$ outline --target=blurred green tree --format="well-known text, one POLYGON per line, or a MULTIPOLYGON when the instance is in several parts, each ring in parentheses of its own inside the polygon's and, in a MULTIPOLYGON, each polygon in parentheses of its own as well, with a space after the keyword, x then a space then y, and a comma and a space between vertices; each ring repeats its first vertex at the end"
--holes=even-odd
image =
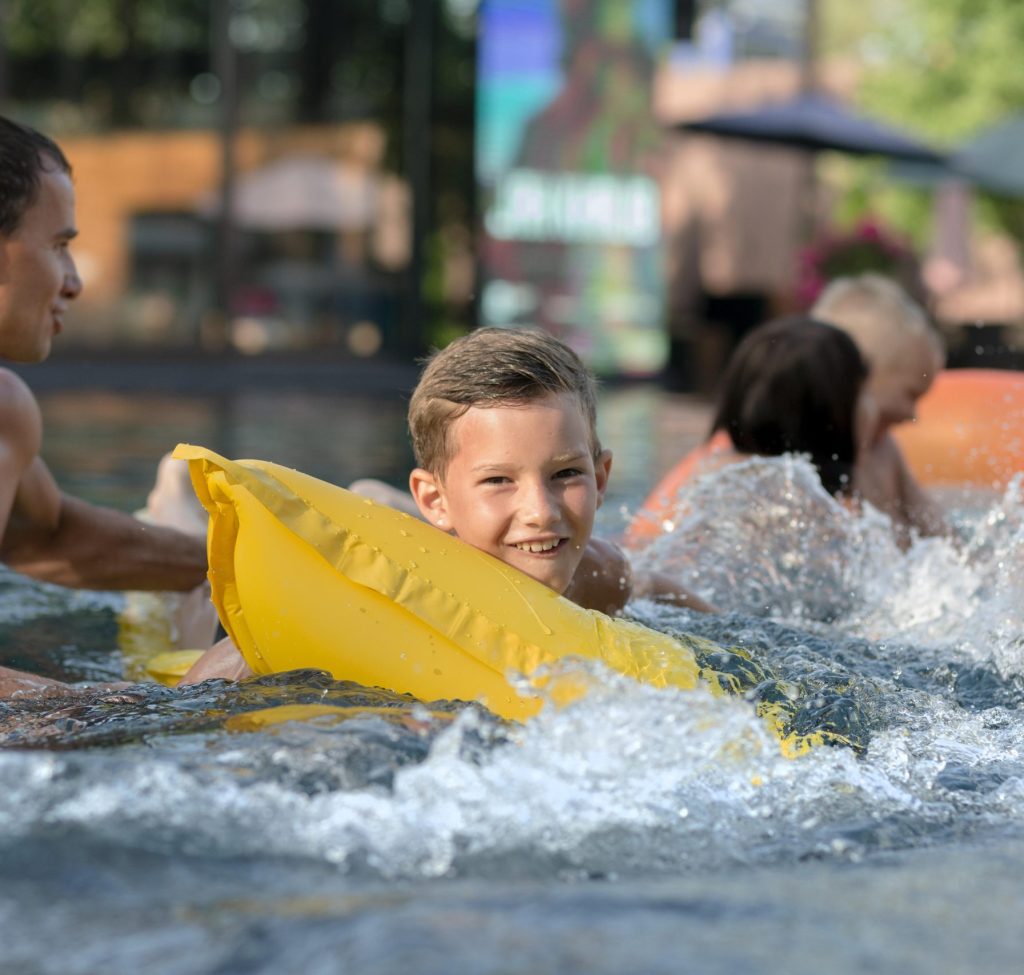
MULTIPOLYGON (((1024 105, 1024 73, 1020 69, 1020 43, 1024 33, 1024 5, 1018 0, 868 0, 854 5, 844 0, 822 0, 822 56, 855 58, 864 71, 857 98, 862 108, 932 139, 935 144, 952 150, 1024 105)), ((869 207, 922 243, 927 235, 930 212, 930 187, 881 187, 883 171, 878 163, 858 163, 840 167, 844 196, 839 210, 848 224, 863 216, 869 207)), ((983 224, 1000 228, 1024 244, 1024 203, 981 191, 978 215, 983 224)))

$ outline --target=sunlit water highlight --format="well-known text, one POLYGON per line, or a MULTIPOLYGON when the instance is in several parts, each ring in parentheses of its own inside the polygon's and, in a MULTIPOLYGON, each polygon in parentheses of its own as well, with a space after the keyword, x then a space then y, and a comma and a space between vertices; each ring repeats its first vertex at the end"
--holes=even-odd
MULTIPOLYGON (((477 709, 421 703, 302 672, 230 685, 216 682, 182 692, 146 685, 55 702, 15 701, 0 706, 0 929, 5 937, 3 971, 358 972, 747 972, 757 965, 790 971, 1011 972, 1019 968, 1019 919, 1024 900, 1024 818, 1024 629, 1020 621, 1024 513, 1019 488, 957 508, 958 542, 925 538, 901 553, 880 514, 845 510, 823 494, 803 462, 777 459, 726 469, 688 490, 671 520, 675 527, 642 556, 643 563, 674 572, 728 612, 711 618, 637 601, 631 614, 660 630, 696 633, 746 650, 786 681, 834 691, 864 716, 868 748, 822 747, 791 761, 746 700, 652 688, 589 667, 590 694, 564 710, 547 708, 527 726, 508 726, 477 709), (315 717, 250 730, 246 714, 292 704, 333 705, 315 717)), ((8 573, 0 577, 4 646, 21 648, 3 661, 78 679, 119 678, 122 664, 114 647, 119 598, 34 586, 8 573)))

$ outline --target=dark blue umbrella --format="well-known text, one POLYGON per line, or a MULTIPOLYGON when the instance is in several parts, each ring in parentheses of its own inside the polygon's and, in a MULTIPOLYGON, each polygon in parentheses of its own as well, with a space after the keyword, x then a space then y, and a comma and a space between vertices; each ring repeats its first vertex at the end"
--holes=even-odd
POLYGON ((996 193, 1012 196, 1024 196, 1024 115, 1016 115, 1000 122, 976 136, 958 150, 953 158, 952 165, 955 171, 978 186, 996 193))
POLYGON ((835 151, 859 155, 873 155, 914 162, 945 163, 944 154, 882 122, 855 112, 830 97, 817 93, 806 93, 782 102, 766 104, 750 110, 715 114, 701 119, 680 123, 677 127, 686 131, 766 143, 814 151, 835 151))

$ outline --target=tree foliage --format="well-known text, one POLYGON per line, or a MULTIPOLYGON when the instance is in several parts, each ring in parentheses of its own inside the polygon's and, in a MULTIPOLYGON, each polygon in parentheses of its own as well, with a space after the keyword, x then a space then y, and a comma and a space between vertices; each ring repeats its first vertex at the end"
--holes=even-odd
POLYGON ((951 146, 1024 106, 1024 73, 1021 69, 1021 40, 1024 36, 1024 4, 1016 0, 892 0, 887 4, 888 14, 867 39, 867 75, 861 92, 864 106, 911 126, 951 146))
MULTIPOLYGON (((1024 4, 1017 0, 867 0, 853 5, 846 0, 822 0, 822 56, 853 58, 863 69, 857 96, 861 108, 953 152, 987 128, 1024 107, 1024 73, 1020 69, 1020 42, 1024 35, 1024 4)), ((877 163, 847 165, 843 173, 840 211, 847 224, 873 211, 923 244, 929 233, 932 185, 896 184, 877 163)), ((1020 201, 983 194, 979 215, 984 225, 997 226, 1024 242, 1024 208, 1020 201)))

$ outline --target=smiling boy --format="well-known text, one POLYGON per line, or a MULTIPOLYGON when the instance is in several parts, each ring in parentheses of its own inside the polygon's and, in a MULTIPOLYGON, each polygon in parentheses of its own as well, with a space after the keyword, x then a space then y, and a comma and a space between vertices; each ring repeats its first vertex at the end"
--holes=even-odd
MULTIPOLYGON (((409 409, 409 427, 417 465, 408 478, 412 497, 421 516, 443 532, 452 534, 585 607, 613 614, 622 608, 633 592, 632 572, 619 546, 591 537, 596 512, 603 501, 612 464, 612 453, 600 446, 596 429, 596 383, 575 352, 542 331, 482 328, 456 340, 430 360, 412 396, 409 409)), ((221 641, 182 678, 185 684, 216 677, 239 679, 252 673, 230 641, 221 641)), ((672 585, 674 600, 702 610, 709 607, 672 585)))
MULTIPOLYGON (((571 586, 590 540, 596 511, 603 501, 613 457, 600 447, 596 431, 596 388, 592 377, 572 350, 546 333, 521 330, 482 329, 452 343, 428 363, 409 404, 409 428, 418 465, 409 479, 412 496, 423 518, 563 594, 571 586)), ((611 612, 623 606, 629 590, 617 581, 628 577, 628 566, 621 553, 610 546, 601 555, 612 560, 615 584, 610 592, 597 593, 593 574, 576 582, 575 600, 611 612)))

